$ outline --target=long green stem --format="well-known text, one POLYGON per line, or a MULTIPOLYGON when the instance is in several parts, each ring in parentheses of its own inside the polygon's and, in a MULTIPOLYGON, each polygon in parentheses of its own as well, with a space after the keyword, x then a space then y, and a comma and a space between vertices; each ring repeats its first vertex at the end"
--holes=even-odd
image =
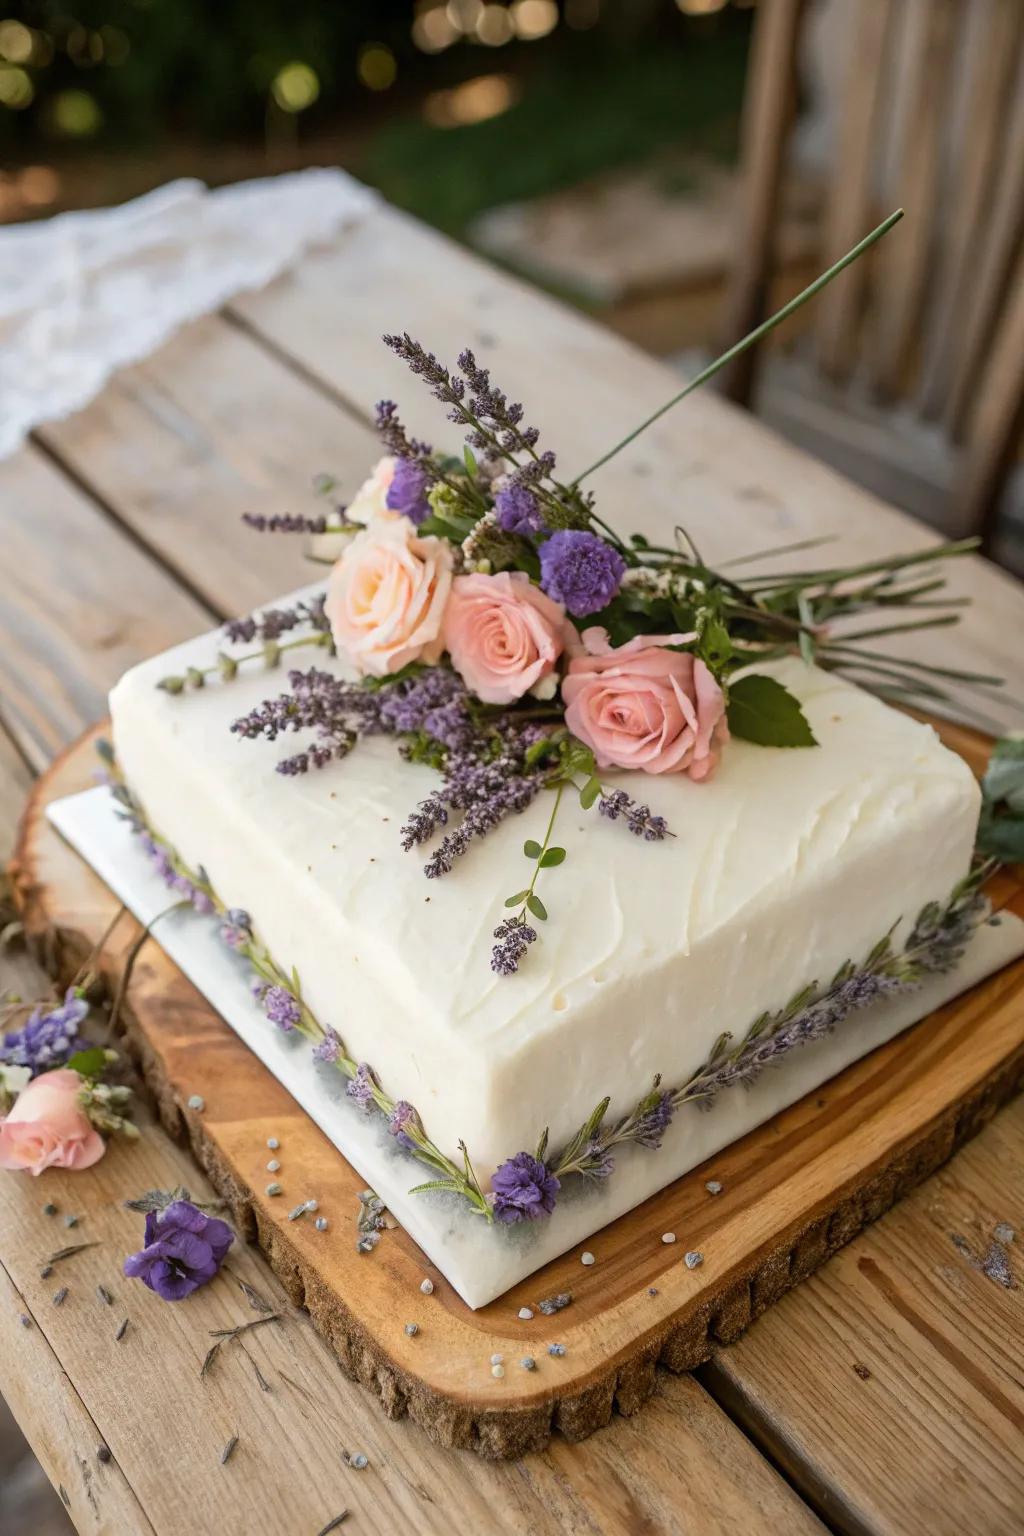
POLYGON ((573 488, 609 461, 683 399, 711 378, 735 358, 757 343, 819 292, 841 272, 864 253, 903 217, 903 209, 897 209, 848 253, 778 311, 710 364, 673 397, 594 463, 575 478, 573 488))

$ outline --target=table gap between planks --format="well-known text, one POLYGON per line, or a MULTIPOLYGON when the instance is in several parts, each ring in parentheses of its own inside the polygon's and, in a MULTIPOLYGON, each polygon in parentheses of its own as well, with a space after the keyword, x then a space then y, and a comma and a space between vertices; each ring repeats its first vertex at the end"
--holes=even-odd
MULTIPOLYGON (((235 1353, 230 1384, 197 1380, 208 1327, 246 1319, 245 1301, 221 1284, 178 1310, 115 1278, 133 1226, 118 1204, 126 1193, 179 1180, 204 1188, 195 1169, 155 1126, 142 1147, 116 1151, 53 1197, 86 1210, 105 1246, 81 1257, 69 1304, 54 1310, 36 1268, 53 1231, 28 1180, 2 1181, 0 1237, 0 1384, 82 1531, 176 1531, 184 1515, 290 1532, 315 1531, 347 1503, 355 1530, 392 1530, 400 1518, 415 1530, 748 1531, 821 1528, 861 1532, 1021 1530, 1022 1290, 1004 1290, 980 1268, 996 1220, 1023 1228, 1024 1115, 1018 1103, 918 1192, 775 1309, 696 1381, 663 1377, 656 1400, 578 1447, 561 1443, 512 1467, 489 1467, 468 1453, 439 1452, 409 1423, 392 1424, 340 1371, 305 1319, 293 1314, 235 1353), (110 1283, 150 1340, 115 1350, 93 1286, 110 1283), (342 1447, 371 1455, 370 1475, 343 1467, 342 1447), (253 1354, 273 1385, 270 1395, 254 1389, 253 1354), (217 1455, 232 1432, 240 1446, 225 1469, 217 1455), (783 1473, 771 1468, 726 1414, 739 1424, 783 1473), (104 1439, 115 1459, 100 1466, 94 1452, 104 1439)), ((0 848, 6 847, 28 778, 104 710, 104 691, 131 662, 309 579, 299 551, 241 529, 242 511, 303 510, 312 473, 336 473, 342 498, 355 489, 376 452, 369 414, 377 397, 396 397, 413 432, 445 442, 443 411, 379 344, 379 332, 406 327, 446 359, 471 344, 573 473, 672 392, 663 367, 391 210, 382 209, 276 284, 185 330, 153 358, 125 372, 80 416, 48 426, 0 471, 0 518, 10 579, 0 597, 0 848)), ((594 487, 621 525, 652 533, 682 520, 711 559, 824 532, 837 537, 827 560, 861 558, 929 542, 926 531, 783 443, 713 396, 696 396, 600 473, 594 487)), ((955 572, 954 588, 976 600, 962 631, 908 640, 906 649, 1014 677, 1024 619, 1024 595, 1003 573, 972 559, 955 572)), ((243 1253, 234 1266, 278 1304, 283 1295, 258 1252, 243 1253)), ((1020 705, 986 699, 980 713, 990 727, 1020 724, 1020 705)), ((1010 1262, 1021 1280, 1020 1243, 1010 1262)))

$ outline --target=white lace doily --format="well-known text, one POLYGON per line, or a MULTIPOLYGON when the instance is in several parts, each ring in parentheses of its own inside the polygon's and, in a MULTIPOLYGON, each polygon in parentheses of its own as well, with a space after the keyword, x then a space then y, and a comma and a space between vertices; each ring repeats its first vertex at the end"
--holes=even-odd
POLYGON ((180 325, 218 308, 236 294, 264 286, 313 244, 329 240, 340 227, 364 215, 377 202, 375 194, 339 170, 315 169, 279 177, 245 182, 212 192, 195 180, 177 180, 120 207, 63 214, 46 221, 0 230, 0 459, 14 451, 34 425, 78 411, 98 393, 112 372, 155 351, 180 325))

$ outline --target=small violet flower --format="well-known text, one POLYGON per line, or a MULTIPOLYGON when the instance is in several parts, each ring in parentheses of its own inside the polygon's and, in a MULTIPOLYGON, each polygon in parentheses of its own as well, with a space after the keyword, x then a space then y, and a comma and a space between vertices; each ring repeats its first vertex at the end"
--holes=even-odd
POLYGON ((332 1029, 328 1028, 323 1040, 314 1046, 312 1053, 315 1060, 329 1064, 336 1063, 341 1052, 342 1043, 336 1032, 332 1029))
POLYGON ((499 1221, 509 1224, 535 1219, 553 1212, 561 1182, 543 1163, 526 1152, 520 1152, 498 1167, 492 1177, 492 1199, 494 1215, 499 1221))
POLYGON ((244 909, 234 908, 225 912, 219 931, 220 938, 229 948, 238 949, 244 946, 252 937, 252 921, 250 915, 244 909))
POLYGON ((268 1019, 286 1033, 291 1032, 299 1024, 301 1017, 300 1005, 294 995, 282 986, 276 985, 267 988, 262 997, 263 1005, 268 1019))
POLYGON ((145 1227, 145 1247, 125 1260, 123 1271, 128 1278, 138 1278, 164 1300, 182 1300, 217 1274, 234 1239, 233 1231, 224 1221, 208 1216, 188 1201, 175 1200, 162 1211, 147 1213, 145 1227))
POLYGON ((33 1011, 22 1029, 0 1038, 0 1063, 29 1068, 33 1076, 50 1068, 63 1065, 76 1050, 79 1026, 89 1013, 89 1003, 71 987, 66 993, 63 1003, 48 1009, 41 1005, 33 1011))
POLYGON ((417 526, 425 520, 430 511, 427 495, 428 477, 425 468, 414 459, 399 457, 396 462, 392 479, 386 495, 386 507, 404 516, 417 526))
POLYGON ((388 1129, 402 1148, 407 1151, 415 1149, 415 1143, 405 1129, 408 1125, 416 1130, 420 1129, 419 1117, 414 1107, 406 1101, 398 1101, 387 1117, 388 1129))
POLYGON ((544 542, 540 550, 542 588, 549 596, 562 603, 572 616, 583 617, 605 608, 617 592, 627 565, 618 551, 594 534, 583 530, 560 530, 544 542))
POLYGON ((372 1070, 367 1063, 363 1062, 358 1064, 355 1076, 346 1085, 346 1094, 357 1102, 364 1111, 369 1111, 373 1101, 373 1091, 376 1084, 372 1070))
POLYGON ((524 486, 513 483, 499 491, 495 499, 495 512, 499 526, 505 531, 526 536, 546 531, 546 526, 536 499, 532 492, 524 486))

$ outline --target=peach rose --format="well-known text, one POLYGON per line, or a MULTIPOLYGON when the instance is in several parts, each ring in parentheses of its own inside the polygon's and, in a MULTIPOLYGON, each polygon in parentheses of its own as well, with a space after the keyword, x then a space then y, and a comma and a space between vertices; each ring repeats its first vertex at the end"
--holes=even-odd
POLYGON ((387 494, 394 476, 396 459, 389 455, 381 458, 344 510, 347 521, 368 524, 378 518, 394 519, 398 515, 387 507, 387 494))
POLYGON ((41 1074, 23 1089, 6 1119, 0 1122, 0 1168, 31 1171, 36 1176, 49 1167, 84 1169, 96 1163, 104 1154, 105 1142, 88 1120, 79 1100, 83 1081, 74 1070, 62 1069, 41 1074))
POLYGON ((445 618, 444 642, 453 664, 471 690, 484 702, 505 706, 551 678, 560 655, 577 641, 576 632, 566 617, 563 606, 545 595, 523 572, 503 572, 491 575, 478 573, 455 577, 445 618))
POLYGON ((385 676, 414 661, 437 662, 442 651, 441 630, 445 607, 451 590, 453 557, 449 542, 433 537, 419 538, 409 520, 397 517, 378 521, 355 536, 330 574, 325 609, 335 642, 362 675, 385 676))
POLYGON ((573 659, 561 689, 566 705, 566 723, 571 732, 592 749, 600 767, 631 769, 652 773, 685 772, 695 781, 709 777, 717 764, 722 744, 728 739, 724 694, 705 663, 689 653, 664 649, 694 639, 694 635, 640 636, 617 648, 610 647, 606 630, 595 626, 582 634, 587 654, 573 659))

